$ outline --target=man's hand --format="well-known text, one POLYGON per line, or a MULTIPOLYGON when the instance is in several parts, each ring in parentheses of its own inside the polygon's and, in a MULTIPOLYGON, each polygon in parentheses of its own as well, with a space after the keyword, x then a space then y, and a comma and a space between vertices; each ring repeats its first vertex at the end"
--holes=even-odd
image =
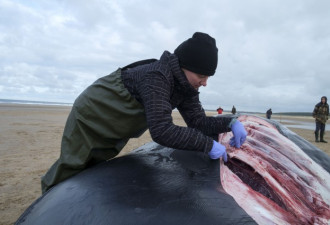
POLYGON ((231 146, 235 146, 236 148, 240 148, 241 146, 244 142, 246 138, 247 134, 247 133, 242 123, 238 120, 235 120, 237 121, 233 123, 231 127, 232 132, 234 136, 230 140, 230 144, 231 146))
POLYGON ((219 159, 221 156, 225 163, 226 161, 227 163, 227 156, 226 147, 215 141, 213 141, 213 146, 210 152, 208 153, 210 158, 213 159, 219 159))

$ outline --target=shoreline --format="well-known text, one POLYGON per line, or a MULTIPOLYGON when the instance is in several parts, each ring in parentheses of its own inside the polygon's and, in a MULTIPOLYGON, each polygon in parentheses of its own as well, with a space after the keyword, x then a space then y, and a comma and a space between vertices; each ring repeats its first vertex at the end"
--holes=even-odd
MULTIPOLYGON (((26 209, 30 205, 41 195, 40 178, 58 158, 60 153, 60 144, 63 131, 66 120, 71 110, 72 106, 22 104, 7 103, 0 103, 0 170, 0 224, 3 225, 13 224, 26 209)), ((289 128, 291 130, 325 152, 330 156, 330 144, 318 143, 314 143, 314 134, 312 130, 289 128)), ((151 141, 149 131, 146 131, 140 138, 132 138, 117 157, 121 156, 151 141)), ((302 116, 297 117, 293 116, 282 116, 279 118, 275 114, 272 119, 282 119, 285 126, 284 119, 292 121, 305 122, 314 122, 313 118, 302 116)), ((182 126, 186 126, 181 116, 177 111, 172 111, 173 123, 182 126)), ((216 111, 208 111, 205 113, 209 116, 216 116, 216 111)), ((324 137, 330 141, 329 132, 324 137)), ((258 116, 265 118, 263 114, 259 114, 258 116)))

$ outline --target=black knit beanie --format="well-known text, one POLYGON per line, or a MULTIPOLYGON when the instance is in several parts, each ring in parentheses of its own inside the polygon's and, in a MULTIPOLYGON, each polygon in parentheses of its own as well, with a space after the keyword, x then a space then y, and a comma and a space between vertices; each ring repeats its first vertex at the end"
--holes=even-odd
POLYGON ((185 41, 181 44, 175 49, 174 54, 178 57, 180 66, 190 71, 198 74, 210 76, 214 75, 217 67, 218 57, 218 50, 216 44, 216 40, 207 34, 205 33, 195 32, 192 37, 185 41))

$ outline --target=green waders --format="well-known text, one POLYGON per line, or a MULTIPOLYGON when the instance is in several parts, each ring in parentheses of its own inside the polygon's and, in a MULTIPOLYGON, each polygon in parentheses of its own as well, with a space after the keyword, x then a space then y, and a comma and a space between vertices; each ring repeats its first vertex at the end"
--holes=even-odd
POLYGON ((130 138, 140 136, 147 128, 146 120, 143 106, 134 98, 130 94, 122 82, 121 75, 121 68, 114 72, 114 73, 99 79, 85 90, 76 100, 69 115, 63 134, 61 146, 61 154, 59 158, 42 178, 41 183, 43 193, 60 182, 80 172, 86 168, 114 157, 119 153, 126 144, 130 138))

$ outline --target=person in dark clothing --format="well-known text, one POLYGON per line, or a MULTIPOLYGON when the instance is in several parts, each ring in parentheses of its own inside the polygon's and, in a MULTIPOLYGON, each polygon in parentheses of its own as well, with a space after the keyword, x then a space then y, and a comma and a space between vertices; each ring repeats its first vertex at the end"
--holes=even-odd
POLYGON ((232 112, 231 110, 232 114, 236 115, 234 114, 236 114, 236 109, 234 105, 232 108, 232 112))
POLYGON ((329 111, 329 106, 327 103, 327 97, 325 96, 324 95, 321 99, 321 100, 322 101, 315 105, 313 112, 313 116, 315 119, 316 124, 315 135, 315 142, 319 142, 318 136, 319 138, 319 131, 320 133, 320 142, 327 143, 324 139, 325 126, 328 119, 329 111))
POLYGON ((240 148, 246 138, 246 132, 243 125, 236 118, 222 117, 207 117, 199 99, 199 87, 207 85, 208 78, 216 73, 218 58, 218 51, 215 39, 205 33, 196 32, 192 37, 182 43, 175 49, 174 54, 166 51, 162 55, 159 60, 154 59, 139 61, 119 69, 108 75, 97 80, 79 95, 75 101, 66 123, 61 144, 61 156, 42 178, 41 184, 43 193, 58 183, 80 172, 86 168, 115 157, 127 143, 130 138, 138 137, 148 129, 153 140, 157 143, 164 146, 184 150, 200 151, 208 154, 211 159, 222 159, 227 162, 226 147, 212 139, 220 133, 232 131, 234 136, 231 141, 232 146, 240 148), (176 107, 180 113, 188 127, 183 127, 173 124, 171 113, 176 107))
POLYGON ((272 112, 271 107, 268 111, 267 109, 266 115, 267 119, 271 119, 272 112))

